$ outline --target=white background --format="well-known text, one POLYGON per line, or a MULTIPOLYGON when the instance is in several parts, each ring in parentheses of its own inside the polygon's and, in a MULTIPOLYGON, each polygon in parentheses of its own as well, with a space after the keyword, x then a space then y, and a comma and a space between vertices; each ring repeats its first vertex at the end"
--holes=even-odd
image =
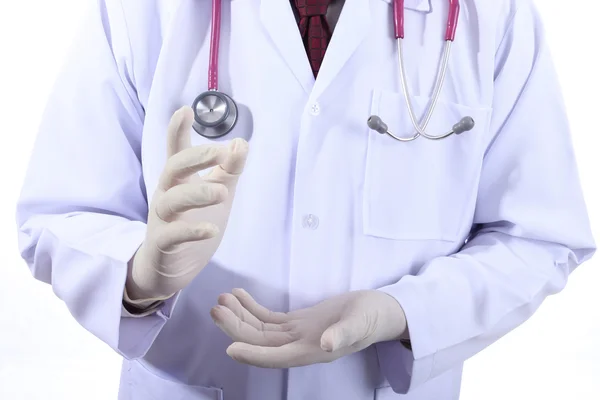
MULTIPOLYGON (((25 400, 116 399, 120 364, 120 358, 109 348, 78 325, 48 286, 34 280, 17 251, 14 208, 43 107, 66 51, 76 33, 88 2, 80 0, 34 0, 20 1, 0 0, 0 236, 0 400, 25 400)), ((461 400, 565 400, 600 400, 600 255, 575 272, 565 290, 547 301, 532 319, 488 349, 467 362, 461 400)), ((543 15, 571 120, 581 176, 596 238, 600 238, 600 195, 599 191, 600 157, 599 123, 600 61, 597 31, 600 6, 592 1, 538 0, 538 6, 543 15)))

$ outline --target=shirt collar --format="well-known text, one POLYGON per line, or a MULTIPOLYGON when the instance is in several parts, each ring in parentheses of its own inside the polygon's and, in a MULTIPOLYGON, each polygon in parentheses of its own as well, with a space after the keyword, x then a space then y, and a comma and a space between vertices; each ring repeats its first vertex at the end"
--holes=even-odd
MULTIPOLYGON (((428 13, 432 11, 432 9, 431 0, 404 0, 404 5, 405 9, 408 9, 416 11, 424 12, 428 13)), ((393 0, 382 0, 391 5, 393 0)))

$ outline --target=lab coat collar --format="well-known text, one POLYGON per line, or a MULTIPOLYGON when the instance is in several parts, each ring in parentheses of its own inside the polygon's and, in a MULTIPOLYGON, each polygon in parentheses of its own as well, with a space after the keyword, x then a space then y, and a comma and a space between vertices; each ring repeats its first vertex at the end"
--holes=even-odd
POLYGON ((274 46, 277 50, 292 72, 295 77, 306 92, 310 92, 314 83, 314 79, 294 14, 290 4, 289 0, 261 0, 260 5, 260 19, 264 27, 274 46))

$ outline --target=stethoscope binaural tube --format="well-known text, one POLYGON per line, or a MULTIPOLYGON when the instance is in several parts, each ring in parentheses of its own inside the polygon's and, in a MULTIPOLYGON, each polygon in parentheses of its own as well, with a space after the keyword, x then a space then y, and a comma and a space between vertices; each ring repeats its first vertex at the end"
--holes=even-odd
POLYGON ((208 72, 208 90, 199 95, 194 101, 192 105, 192 109, 194 113, 193 129, 202 136, 211 139, 215 139, 223 136, 229 133, 234 127, 237 121, 238 115, 238 109, 236 103, 230 96, 218 91, 218 63, 221 23, 221 0, 212 0, 211 34, 210 43, 210 50, 208 72))
MULTIPOLYGON (((415 140, 418 136, 418 134, 412 137, 399 137, 390 132, 387 125, 382 121, 380 117, 374 115, 368 118, 367 124, 370 129, 382 134, 386 134, 396 140, 403 142, 407 142, 415 140)), ((474 127, 475 122, 472 117, 463 117, 460 121, 453 125, 452 129, 448 132, 442 135, 436 136, 424 136, 431 140, 438 140, 443 139, 453 134, 458 135, 470 130, 474 127)))
POLYGON ((450 131, 444 134, 435 136, 427 134, 425 131, 430 121, 440 96, 448 67, 451 45, 455 38, 460 8, 459 0, 449 0, 449 6, 444 51, 440 64, 433 93, 431 102, 428 107, 426 114, 421 124, 417 119, 410 98, 404 62, 402 43, 404 39, 404 0, 393 0, 393 8, 394 32, 397 43, 398 60, 403 93, 408 110, 410 119, 413 126, 416 131, 413 136, 407 137, 400 137, 393 134, 389 131, 386 124, 377 116, 372 116, 368 119, 367 123, 370 128, 380 133, 384 133, 399 141, 406 142, 412 141, 416 139, 420 136, 432 140, 438 140, 443 139, 453 134, 459 135, 474 128, 475 122, 472 117, 465 117, 455 124, 450 131))

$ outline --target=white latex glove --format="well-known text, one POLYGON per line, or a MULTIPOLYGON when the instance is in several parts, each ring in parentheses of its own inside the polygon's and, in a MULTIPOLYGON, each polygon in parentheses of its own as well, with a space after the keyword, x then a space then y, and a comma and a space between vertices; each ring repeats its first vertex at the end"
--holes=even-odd
POLYGON ((160 299, 167 298, 187 286, 207 264, 218 248, 227 224, 238 179, 244 167, 248 150, 248 143, 242 139, 234 139, 227 145, 213 144, 191 147, 191 136, 193 113, 191 107, 185 107, 174 113, 168 128, 168 158, 149 208, 146 237, 132 261, 126 287, 126 294, 131 300, 160 299), (213 166, 209 173, 201 177, 196 173, 213 166))
POLYGON ((227 350, 227 354, 238 362, 266 368, 288 368, 330 362, 349 354, 360 351, 375 343, 400 339, 405 333, 407 325, 404 312, 396 300, 388 294, 374 290, 349 292, 324 301, 312 307, 287 313, 272 312, 257 303, 248 293, 241 289, 234 289, 231 294, 223 294, 218 297, 218 305, 211 310, 211 316, 215 322, 234 342, 227 350))

